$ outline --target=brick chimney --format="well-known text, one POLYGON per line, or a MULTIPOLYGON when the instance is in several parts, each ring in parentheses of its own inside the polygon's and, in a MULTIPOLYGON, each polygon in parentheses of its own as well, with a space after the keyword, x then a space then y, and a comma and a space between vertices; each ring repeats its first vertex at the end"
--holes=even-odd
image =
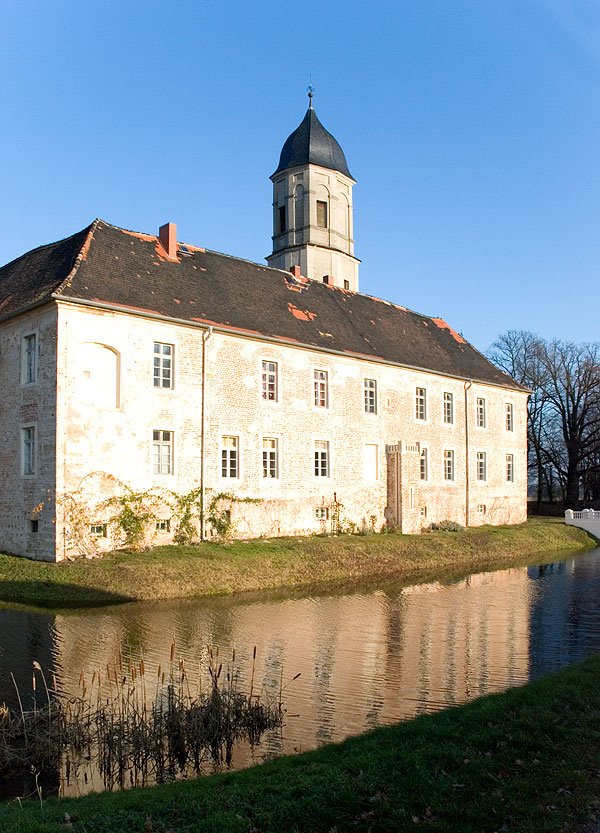
POLYGON ((168 257, 172 259, 177 259, 177 227, 175 223, 166 223, 159 228, 159 240, 168 257))
POLYGON ((293 265, 290 269, 291 274, 296 278, 301 277, 301 267, 297 265, 293 265))

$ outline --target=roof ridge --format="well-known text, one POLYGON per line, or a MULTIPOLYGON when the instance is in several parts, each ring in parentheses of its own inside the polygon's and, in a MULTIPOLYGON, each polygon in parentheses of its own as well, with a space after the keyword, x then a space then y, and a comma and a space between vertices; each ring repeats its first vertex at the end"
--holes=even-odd
POLYGON ((68 274, 52 293, 52 297, 61 294, 64 288, 67 288, 71 283, 81 263, 86 257, 93 239, 94 233, 98 226, 103 221, 99 218, 95 218, 88 228, 86 236, 71 268, 68 274))

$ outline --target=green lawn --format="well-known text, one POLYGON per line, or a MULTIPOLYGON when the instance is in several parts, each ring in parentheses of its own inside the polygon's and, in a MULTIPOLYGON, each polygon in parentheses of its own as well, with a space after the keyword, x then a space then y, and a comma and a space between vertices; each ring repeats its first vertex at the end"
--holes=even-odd
POLYGON ((515 527, 480 527, 458 532, 437 532, 415 536, 388 534, 360 536, 285 538, 183 546, 158 547, 143 553, 114 552, 99 559, 51 564, 0 554, 0 602, 40 608, 67 608, 96 606, 134 600, 151 600, 196 597, 252 591, 362 585, 383 580, 411 583, 430 580, 456 578, 474 572, 549 560, 561 552, 572 552, 592 547, 596 543, 582 531, 554 519, 534 518, 526 524, 515 527))
POLYGON ((74 799, 0 807, 0 830, 18 833, 143 833, 369 833, 398 833, 421 830, 458 833, 488 833, 507 831, 518 833, 553 833, 578 830, 600 802, 600 657, 595 657, 525 687, 483 698, 466 705, 379 730, 319 750, 277 760, 245 771, 113 794, 106 793, 74 799))

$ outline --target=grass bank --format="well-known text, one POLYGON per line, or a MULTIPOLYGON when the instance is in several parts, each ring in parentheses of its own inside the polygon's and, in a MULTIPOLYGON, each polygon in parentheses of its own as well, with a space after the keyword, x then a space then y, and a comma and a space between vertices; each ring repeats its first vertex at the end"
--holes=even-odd
POLYGON ((74 799, 0 807, 0 829, 17 833, 132 833, 142 831, 181 833, 288 833, 377 833, 425 830, 441 833, 485 833, 499 831, 542 833, 577 831, 600 801, 600 657, 596 657, 522 688, 490 696, 460 707, 381 729, 316 751, 284 758, 241 772, 113 794, 100 794, 74 799))
POLYGON ((182 546, 158 547, 141 554, 114 552, 100 559, 49 564, 0 554, 0 602, 40 608, 79 608, 137 600, 154 600, 219 595, 239 592, 324 587, 392 580, 401 583, 414 583, 437 578, 447 580, 464 576, 472 572, 502 568, 555 558, 557 553, 581 550, 594 546, 592 539, 583 532, 556 519, 538 518, 518 527, 482 527, 456 532, 435 532, 418 536, 387 535, 287 538, 182 546))

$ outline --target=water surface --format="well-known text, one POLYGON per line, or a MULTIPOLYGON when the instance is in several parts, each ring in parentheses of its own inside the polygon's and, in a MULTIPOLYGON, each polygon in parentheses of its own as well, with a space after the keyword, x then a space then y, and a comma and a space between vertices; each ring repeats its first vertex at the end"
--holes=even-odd
MULTIPOLYGON (((149 677, 168 662, 172 641, 191 674, 206 656, 206 645, 217 647, 226 666, 234 648, 242 682, 248 685, 254 645, 258 647, 255 678, 267 696, 277 697, 280 686, 300 672, 300 677, 285 688, 284 702, 287 712, 284 729, 269 733, 257 748, 240 747, 234 755, 234 766, 242 766, 275 755, 309 749, 378 726, 458 704, 484 694, 518 685, 600 651, 600 549, 540 567, 518 568, 473 575, 461 581, 412 586, 298 598, 226 598, 131 604, 74 613, 45 614, 0 610, 0 701, 17 704, 10 671, 30 699, 32 661, 52 671, 63 688, 76 691, 82 674, 90 681, 95 670, 103 671, 120 655, 137 664, 142 657, 149 677)), ((63 784, 64 792, 74 794, 103 786, 96 773, 89 771, 86 783, 63 784)))

